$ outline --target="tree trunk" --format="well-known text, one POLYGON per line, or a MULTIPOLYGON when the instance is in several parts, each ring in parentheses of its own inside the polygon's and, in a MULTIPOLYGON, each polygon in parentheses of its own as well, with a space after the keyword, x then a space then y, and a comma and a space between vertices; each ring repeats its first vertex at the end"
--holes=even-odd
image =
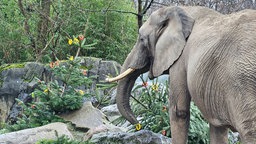
POLYGON ((38 23, 38 30, 37 43, 37 47, 36 51, 37 57, 38 58, 41 51, 47 44, 48 34, 49 30, 48 23, 49 23, 48 19, 50 16, 50 12, 51 0, 41 0, 41 8, 39 5, 39 13, 40 11, 39 15, 40 15, 39 17, 40 19, 38 23))

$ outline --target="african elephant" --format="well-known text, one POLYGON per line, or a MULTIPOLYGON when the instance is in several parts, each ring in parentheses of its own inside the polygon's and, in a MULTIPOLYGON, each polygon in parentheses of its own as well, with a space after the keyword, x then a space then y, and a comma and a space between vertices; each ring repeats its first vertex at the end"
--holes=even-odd
POLYGON ((204 117, 210 123, 210 142, 214 144, 221 144, 228 143, 228 129, 239 132, 242 143, 256 143, 256 11, 252 10, 244 10, 240 12, 228 15, 223 15, 213 10, 202 7, 163 7, 152 13, 148 19, 139 30, 139 35, 136 43, 124 62, 120 75, 107 81, 118 81, 117 94, 117 103, 119 111, 127 120, 133 124, 139 123, 131 110, 129 102, 130 94, 136 79, 140 74, 148 71, 150 80, 164 74, 170 74, 170 117, 172 140, 173 144, 183 144, 187 142, 189 121, 190 117, 189 109, 191 99, 198 106, 204 117))

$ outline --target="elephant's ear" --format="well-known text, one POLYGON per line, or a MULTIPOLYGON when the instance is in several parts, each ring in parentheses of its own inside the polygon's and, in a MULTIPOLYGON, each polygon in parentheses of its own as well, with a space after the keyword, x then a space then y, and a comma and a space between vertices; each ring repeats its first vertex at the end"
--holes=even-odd
POLYGON ((155 48, 155 52, 153 64, 152 69, 153 76, 156 77, 160 75, 165 71, 171 67, 174 63, 180 56, 181 55, 186 42, 186 40, 190 34, 191 33, 194 22, 194 20, 188 16, 185 12, 185 11, 180 8, 176 7, 171 7, 173 8, 166 8, 162 15, 164 15, 165 19, 160 25, 159 27, 160 27, 157 33, 160 35, 158 38, 155 48))

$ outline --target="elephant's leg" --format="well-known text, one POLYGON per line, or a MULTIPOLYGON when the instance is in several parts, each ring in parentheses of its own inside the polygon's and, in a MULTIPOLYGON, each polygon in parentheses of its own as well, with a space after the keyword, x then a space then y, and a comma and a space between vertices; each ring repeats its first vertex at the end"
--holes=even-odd
POLYGON ((175 144, 183 144, 187 143, 188 132, 190 116, 189 109, 190 103, 190 99, 186 97, 188 96, 183 95, 179 95, 179 99, 176 104, 174 103, 173 102, 175 98, 174 99, 171 97, 176 97, 171 95, 170 98, 170 121, 171 125, 172 143, 175 144))
POLYGON ((179 69, 179 70, 174 71, 170 71, 170 119, 171 127, 172 143, 175 144, 183 144, 187 143, 188 132, 190 116, 190 110, 189 112, 190 107, 190 103, 191 99, 187 89, 187 86, 185 72, 179 69))
POLYGON ((188 133, 189 123, 189 113, 186 109, 182 110, 181 109, 176 111, 176 107, 175 106, 171 106, 170 111, 170 118, 171 130, 172 140, 172 144, 186 144, 187 142, 188 133))
POLYGON ((228 128, 224 127, 217 127, 210 124, 210 143, 213 144, 228 144, 228 128))

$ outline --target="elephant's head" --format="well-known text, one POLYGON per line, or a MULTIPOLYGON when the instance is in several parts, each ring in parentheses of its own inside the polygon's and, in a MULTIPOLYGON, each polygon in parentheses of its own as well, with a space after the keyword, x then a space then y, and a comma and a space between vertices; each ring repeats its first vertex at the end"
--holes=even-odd
POLYGON ((123 65, 120 75, 107 81, 113 81, 120 80, 118 84, 117 93, 117 97, 116 99, 118 108, 120 112, 127 120, 133 124, 137 124, 138 122, 131 110, 129 100, 134 83, 138 76, 144 72, 149 71, 149 77, 151 79, 160 75, 167 71, 180 56, 186 43, 186 40, 190 34, 193 26, 194 20, 187 15, 183 9, 176 7, 169 7, 165 8, 162 8, 154 12, 142 26, 139 31, 138 39, 134 47, 130 53, 127 57, 123 65))

